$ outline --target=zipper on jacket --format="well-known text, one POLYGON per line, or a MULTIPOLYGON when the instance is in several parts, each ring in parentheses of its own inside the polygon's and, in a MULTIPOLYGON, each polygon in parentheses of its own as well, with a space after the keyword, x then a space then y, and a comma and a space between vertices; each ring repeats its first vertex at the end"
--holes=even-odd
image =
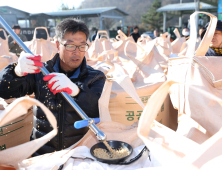
POLYGON ((64 104, 66 103, 62 102, 62 107, 60 112, 59 113, 59 124, 58 122, 59 126, 59 130, 58 133, 59 131, 58 137, 59 135, 59 143, 58 141, 59 145, 59 148, 57 149, 62 150, 63 149, 62 144, 63 146, 63 133, 62 135, 63 131, 63 123, 64 109, 64 104))

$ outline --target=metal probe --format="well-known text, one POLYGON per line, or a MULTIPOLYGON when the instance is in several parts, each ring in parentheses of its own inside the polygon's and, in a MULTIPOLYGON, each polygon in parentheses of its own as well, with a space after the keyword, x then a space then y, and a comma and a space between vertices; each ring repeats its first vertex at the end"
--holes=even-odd
MULTIPOLYGON (((94 124, 94 120, 88 117, 84 112, 72 98, 71 96, 64 92, 60 92, 60 93, 65 99, 76 111, 83 120, 87 120, 89 123, 89 128, 95 133, 98 140, 100 141, 104 141, 106 139, 106 135, 94 124)), ((34 55, 31 51, 16 34, 10 27, 2 17, 0 15, 0 22, 1 24, 5 29, 13 38, 19 45, 19 46, 23 48, 23 50, 27 53, 33 54, 34 55)), ((49 73, 47 69, 43 65, 42 69, 40 66, 39 68, 44 75, 48 75, 49 73)))

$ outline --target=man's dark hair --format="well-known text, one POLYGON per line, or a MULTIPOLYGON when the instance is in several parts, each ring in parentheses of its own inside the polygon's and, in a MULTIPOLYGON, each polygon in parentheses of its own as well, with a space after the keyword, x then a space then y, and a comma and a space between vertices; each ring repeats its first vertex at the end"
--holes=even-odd
POLYGON ((79 31, 85 33, 86 37, 86 41, 87 40, 89 36, 89 32, 88 28, 84 22, 75 18, 66 18, 57 25, 55 30, 57 39, 59 40, 57 41, 61 41, 64 37, 65 33, 70 32, 74 34, 79 31))
POLYGON ((135 26, 133 29, 133 30, 138 29, 139 29, 138 26, 135 26))
POLYGON ((12 29, 21 29, 21 27, 17 24, 16 24, 12 26, 12 29))

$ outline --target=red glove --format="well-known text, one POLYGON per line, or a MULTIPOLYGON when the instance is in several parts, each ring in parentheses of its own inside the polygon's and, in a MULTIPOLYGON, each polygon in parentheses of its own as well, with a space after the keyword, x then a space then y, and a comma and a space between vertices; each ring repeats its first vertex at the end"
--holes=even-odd
POLYGON ((39 73, 40 71, 38 67, 43 67, 43 63, 41 61, 41 56, 39 55, 35 56, 31 54, 27 53, 21 53, 20 57, 19 57, 17 66, 15 67, 15 71, 16 75, 22 77, 20 76, 24 76, 28 74, 32 74, 39 73))
POLYGON ((76 96, 79 92, 79 89, 76 84, 71 81, 65 74, 61 73, 52 73, 48 75, 46 75, 43 79, 44 81, 48 81, 48 87, 53 94, 55 95, 57 93, 61 92, 65 92, 72 96, 76 96))

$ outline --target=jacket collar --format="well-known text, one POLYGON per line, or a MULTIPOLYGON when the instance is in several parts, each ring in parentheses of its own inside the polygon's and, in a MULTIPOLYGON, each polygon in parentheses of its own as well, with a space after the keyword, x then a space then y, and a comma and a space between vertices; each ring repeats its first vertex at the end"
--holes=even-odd
POLYGON ((209 48, 206 54, 206 56, 221 56, 211 48, 209 48))
MULTIPOLYGON (((46 68, 47 68, 49 72, 59 72, 59 69, 57 69, 57 64, 59 64, 59 53, 57 53, 52 59, 46 62, 46 68)), ((85 56, 81 64, 74 73, 73 76, 70 77, 70 79, 81 77, 87 73, 88 71, 86 63, 86 61, 85 56)))

